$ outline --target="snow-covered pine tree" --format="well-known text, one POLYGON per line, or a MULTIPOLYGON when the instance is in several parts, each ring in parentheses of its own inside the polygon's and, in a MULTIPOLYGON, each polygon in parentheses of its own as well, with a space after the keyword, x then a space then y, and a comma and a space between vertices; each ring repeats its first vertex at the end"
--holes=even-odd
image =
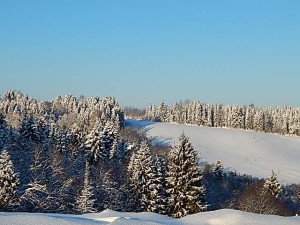
POLYGON ((188 138, 183 134, 179 137, 179 143, 173 147, 169 153, 168 158, 168 164, 167 181, 169 197, 168 201, 170 209, 169 210, 169 215, 173 217, 179 218, 187 215, 207 210, 206 209, 204 194, 205 189, 201 183, 202 176, 199 172, 197 153, 190 143, 188 138))
POLYGON ((126 150, 126 143, 123 141, 119 141, 119 138, 117 137, 115 137, 113 141, 113 143, 109 153, 109 159, 110 161, 115 163, 123 159, 124 159, 126 150))
POLYGON ((87 136, 86 139, 85 146, 89 160, 92 163, 97 163, 102 160, 102 155, 101 151, 102 143, 102 138, 100 128, 97 124, 95 126, 87 136))
POLYGON ((257 131, 264 131, 265 129, 265 115, 263 111, 261 110, 259 110, 259 112, 258 110, 254 116, 254 129, 257 131))
POLYGON ((217 160, 215 164, 214 163, 213 172, 215 178, 222 178, 224 174, 224 168, 223 164, 221 160, 217 160))
POLYGON ((19 133, 22 140, 23 141, 31 142, 32 141, 36 142, 39 141, 39 135, 36 124, 35 123, 34 119, 32 115, 27 115, 27 113, 22 121, 21 126, 19 130, 19 133))
POLYGON ((168 206, 166 188, 166 165, 164 159, 157 156, 154 158, 154 162, 152 168, 153 173, 150 173, 149 188, 150 192, 149 203, 148 207, 149 211, 161 214, 167 214, 168 206))
POLYGON ((167 119, 167 107, 166 107, 164 102, 161 102, 160 107, 159 105, 158 112, 159 120, 162 122, 168 122, 166 121, 167 119))
POLYGON ((137 156, 136 152, 132 151, 130 156, 127 168, 127 173, 128 179, 126 180, 127 192, 128 199, 127 208, 128 211, 140 211, 140 201, 137 191, 136 193, 136 188, 137 184, 135 179, 134 177, 136 165, 137 156))
POLYGON ((38 131, 41 147, 44 149, 48 149, 50 144, 49 136, 50 128, 48 124, 47 123, 46 119, 43 117, 42 117, 38 119, 37 124, 37 133, 38 131))
POLYGON ((84 180, 83 186, 78 197, 77 196, 76 205, 76 210, 82 213, 92 212, 96 212, 96 210, 94 207, 94 203, 95 201, 93 192, 92 187, 89 180, 90 174, 89 162, 87 160, 85 169, 84 180))
POLYGON ((0 150, 6 146, 10 141, 11 138, 10 135, 9 129, 7 123, 5 119, 5 117, 1 112, 0 115, 0 150))
POLYGON ((268 191, 276 198, 278 198, 282 191, 281 186, 277 179, 277 175, 273 170, 272 173, 268 179, 266 181, 265 179, 264 188, 268 191))
POLYGON ((3 149, 0 155, 0 208, 7 206, 11 203, 14 197, 15 197, 17 185, 19 184, 19 179, 18 181, 17 175, 14 171, 13 164, 8 153, 6 149, 3 149))
POLYGON ((207 126, 212 127, 214 126, 214 112, 211 105, 208 105, 207 108, 207 126))
POLYGON ((248 106, 246 110, 245 121, 245 129, 248 129, 252 130, 253 128, 253 108, 255 108, 251 105, 249 106, 248 106))
POLYGON ((141 206, 140 210, 145 211, 150 211, 150 205, 149 201, 151 195, 151 191, 149 185, 152 181, 152 177, 154 176, 152 168, 153 159, 152 156, 150 152, 150 149, 146 141, 143 141, 135 154, 132 154, 129 165, 128 169, 130 177, 130 181, 132 189, 135 193, 138 199, 140 200, 141 206))
POLYGON ((101 133, 101 153, 103 161, 105 162, 109 159, 111 150, 112 150, 114 139, 118 138, 117 137, 116 132, 114 129, 112 124, 108 124, 110 125, 106 125, 104 129, 101 133))
POLYGON ((244 128, 243 123, 243 116, 242 109, 238 106, 233 106, 232 111, 232 118, 231 125, 234 129, 235 128, 239 129, 244 128))

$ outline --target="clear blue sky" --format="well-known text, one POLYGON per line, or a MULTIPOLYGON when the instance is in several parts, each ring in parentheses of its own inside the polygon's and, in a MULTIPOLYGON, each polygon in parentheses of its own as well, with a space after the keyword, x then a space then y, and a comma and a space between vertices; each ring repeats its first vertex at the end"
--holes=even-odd
POLYGON ((169 104, 182 99, 200 100, 211 103, 240 104, 253 104, 261 106, 291 105, 300 107, 300 1, 296 0, 235 0, 213 0, 177 1, 173 0, 101 1, 52 0, 48 1, 0 0, 0 90, 1 96, 7 89, 14 89, 39 99, 49 100, 60 94, 72 93, 76 96, 103 96, 114 95, 123 106, 147 106, 150 102, 157 104, 162 100, 169 104))

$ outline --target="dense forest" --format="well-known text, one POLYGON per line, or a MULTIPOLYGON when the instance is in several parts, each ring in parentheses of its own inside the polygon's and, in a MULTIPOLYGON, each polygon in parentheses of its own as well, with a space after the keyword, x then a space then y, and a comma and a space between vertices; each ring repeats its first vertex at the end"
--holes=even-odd
MULTIPOLYGON (((262 180, 233 172, 225 171, 221 159, 212 165, 202 162, 188 137, 182 134, 174 146, 161 146, 148 139, 141 128, 127 126, 123 109, 113 97, 83 97, 77 98, 70 94, 64 97, 59 96, 51 101, 42 101, 31 98, 17 91, 7 91, 0 100, 0 211, 11 211, 74 213, 97 212, 108 208, 119 211, 146 211, 169 215, 177 218, 193 213, 222 208, 234 208, 252 212, 283 215, 290 215, 300 212, 300 185, 281 186, 277 180, 276 174, 272 173, 268 179, 262 180)), ((253 107, 211 106, 198 103, 179 104, 172 109, 162 104, 159 108, 151 107, 146 112, 137 110, 139 116, 146 114, 148 119, 173 122, 215 126, 237 126, 234 128, 249 129, 247 123, 250 111, 253 118, 265 118, 263 131, 285 133, 298 135, 291 120, 293 115, 299 115, 299 110, 292 108, 273 110, 258 109, 253 107), (235 116, 227 116, 234 112, 242 119, 237 122, 235 116), (271 114, 273 127, 266 128, 271 114), (280 127, 274 118, 289 127, 280 127), (202 109, 201 113, 191 109, 202 109), (281 118, 283 112, 286 117, 281 118)))

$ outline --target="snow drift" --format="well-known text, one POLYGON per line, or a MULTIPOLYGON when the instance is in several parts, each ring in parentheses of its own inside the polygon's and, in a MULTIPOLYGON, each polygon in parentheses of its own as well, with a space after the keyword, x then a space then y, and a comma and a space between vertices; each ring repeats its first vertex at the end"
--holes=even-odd
POLYGON ((142 224, 149 225, 225 225, 264 225, 268 224, 279 225, 296 225, 300 224, 300 217, 283 217, 271 215, 261 215, 228 209, 216 210, 218 211, 205 212, 192 215, 179 219, 175 219, 165 216, 153 213, 124 213, 107 210, 100 213, 95 213, 80 215, 52 214, 15 213, 0 213, 0 225, 37 225, 35 224, 44 225, 99 225, 104 224, 127 225, 138 225, 142 224))

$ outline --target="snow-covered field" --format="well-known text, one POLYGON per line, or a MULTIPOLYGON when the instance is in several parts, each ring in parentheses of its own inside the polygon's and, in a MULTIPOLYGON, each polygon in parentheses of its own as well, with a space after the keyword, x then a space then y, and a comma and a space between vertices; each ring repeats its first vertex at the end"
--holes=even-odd
POLYGON ((234 170, 240 173, 251 175, 261 178, 267 178, 273 169, 278 175, 279 181, 285 184, 296 183, 300 183, 300 137, 294 137, 250 131, 220 128, 215 128, 176 124, 164 123, 156 123, 144 121, 132 120, 127 120, 128 123, 134 126, 140 126, 146 128, 147 136, 155 138, 158 142, 172 145, 183 132, 189 137, 192 144, 198 150, 203 161, 210 163, 214 163, 218 159, 222 160, 225 168, 229 170, 234 170))
POLYGON ((151 213, 123 213, 106 210, 100 213, 96 213, 81 215, 48 214, 20 213, 0 213, 0 225, 99 225, 104 224, 127 225, 173 225, 264 225, 268 224, 279 225, 300 225, 300 217, 283 217, 271 215, 259 215, 240 211, 225 209, 215 211, 199 213, 179 219, 175 219, 162 215, 151 213))

